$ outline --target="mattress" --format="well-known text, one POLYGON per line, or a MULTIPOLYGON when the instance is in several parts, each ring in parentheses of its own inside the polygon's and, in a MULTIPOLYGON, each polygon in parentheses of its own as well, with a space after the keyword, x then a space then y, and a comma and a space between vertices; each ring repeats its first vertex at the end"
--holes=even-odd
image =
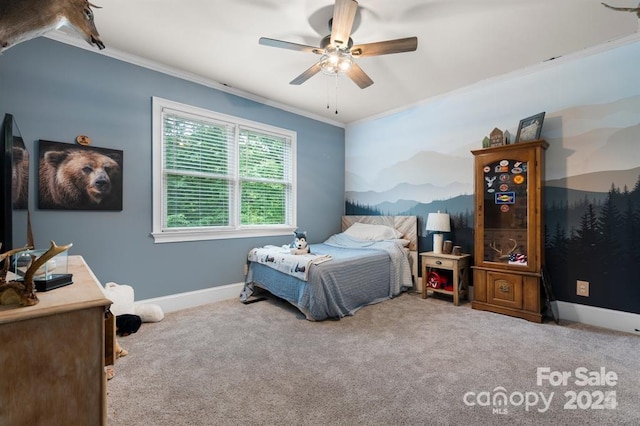
POLYGON ((351 315, 364 306, 386 300, 397 295, 405 289, 413 285, 409 263, 408 251, 392 241, 370 242, 356 242, 338 233, 323 244, 314 244, 309 247, 312 254, 331 256, 331 260, 310 266, 306 281, 256 262, 250 262, 245 287, 249 287, 249 292, 255 286, 262 288, 294 305, 310 320, 321 320, 351 315))

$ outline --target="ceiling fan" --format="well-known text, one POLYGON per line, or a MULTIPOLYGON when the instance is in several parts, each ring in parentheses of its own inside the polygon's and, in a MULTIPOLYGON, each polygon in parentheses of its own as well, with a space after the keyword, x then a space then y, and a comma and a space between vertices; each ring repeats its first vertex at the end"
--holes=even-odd
POLYGON ((267 46, 282 48, 321 55, 320 60, 290 82, 293 85, 299 85, 321 71, 327 74, 334 75, 344 73, 362 89, 371 86, 374 82, 353 59, 356 58, 414 51, 417 49, 417 37, 413 37, 356 45, 355 46, 350 36, 358 6, 357 0, 336 0, 333 11, 333 16, 329 23, 331 33, 322 39, 319 47, 300 44, 263 37, 259 38, 259 44, 267 46))

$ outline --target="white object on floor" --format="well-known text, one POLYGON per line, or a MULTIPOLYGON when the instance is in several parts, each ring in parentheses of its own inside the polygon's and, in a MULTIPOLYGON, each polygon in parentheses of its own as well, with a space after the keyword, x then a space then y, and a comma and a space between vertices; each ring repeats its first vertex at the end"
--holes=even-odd
POLYGON ((160 306, 156 304, 143 303, 139 304, 134 304, 134 314, 139 316, 143 322, 156 322, 160 321, 164 318, 164 314, 160 306))
POLYGON ((159 305, 148 303, 144 303, 134 304, 135 297, 133 287, 128 285, 122 285, 112 282, 107 282, 103 291, 106 297, 113 302, 110 309, 114 316, 129 314, 139 316, 143 322, 156 322, 161 321, 164 317, 164 313, 159 305))
POLYGON ((106 283, 103 291, 105 295, 112 303, 110 310, 114 316, 117 316, 127 314, 134 314, 134 289, 128 285, 122 285, 112 282, 106 283))

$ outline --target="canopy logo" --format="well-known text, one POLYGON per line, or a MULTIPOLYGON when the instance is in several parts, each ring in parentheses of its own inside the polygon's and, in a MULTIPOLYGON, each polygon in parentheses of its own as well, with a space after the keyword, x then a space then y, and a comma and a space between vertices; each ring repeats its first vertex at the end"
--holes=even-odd
MULTIPOLYGON (((538 367, 536 371, 536 386, 563 387, 567 390, 563 393, 564 399, 563 408, 567 410, 588 409, 593 410, 616 409, 618 405, 615 387, 618 382, 618 375, 612 371, 607 371, 605 367, 592 371, 585 367, 579 367, 572 371, 553 371, 548 367, 538 367), (577 390, 569 389, 569 385, 580 388, 577 390)), ((548 411, 554 399, 555 392, 529 391, 515 391, 508 393, 506 388, 499 386, 490 391, 466 392, 463 396, 464 405, 470 406, 491 407, 492 413, 504 415, 509 414, 509 410, 515 407, 523 407, 526 412, 535 410, 540 413, 544 413, 548 411)))

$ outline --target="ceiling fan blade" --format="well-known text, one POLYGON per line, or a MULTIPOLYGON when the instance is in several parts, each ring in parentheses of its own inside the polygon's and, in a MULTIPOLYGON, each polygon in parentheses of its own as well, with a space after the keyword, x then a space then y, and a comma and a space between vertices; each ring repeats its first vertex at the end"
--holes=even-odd
POLYGON ((298 51, 320 54, 324 51, 318 47, 311 46, 305 45, 284 41, 269 38, 261 37, 259 40, 259 44, 272 47, 283 48, 298 51))
POLYGON ((331 39, 331 44, 337 47, 346 47, 348 44, 358 5, 357 0, 336 0, 334 8, 331 28, 332 26, 330 41, 331 39))
POLYGON ((319 62, 309 68, 297 77, 290 82, 290 84, 295 85, 299 85, 303 83, 316 74, 320 71, 321 71, 321 66, 319 62))
POLYGON ((353 81, 362 89, 366 88, 373 84, 373 80, 362 70, 362 68, 355 63, 353 63, 350 69, 346 73, 349 78, 353 81))
POLYGON ((415 51, 417 48, 418 41, 417 37, 409 37, 400 39, 357 45, 352 47, 351 54, 355 57, 359 57, 374 56, 406 52, 415 51))

